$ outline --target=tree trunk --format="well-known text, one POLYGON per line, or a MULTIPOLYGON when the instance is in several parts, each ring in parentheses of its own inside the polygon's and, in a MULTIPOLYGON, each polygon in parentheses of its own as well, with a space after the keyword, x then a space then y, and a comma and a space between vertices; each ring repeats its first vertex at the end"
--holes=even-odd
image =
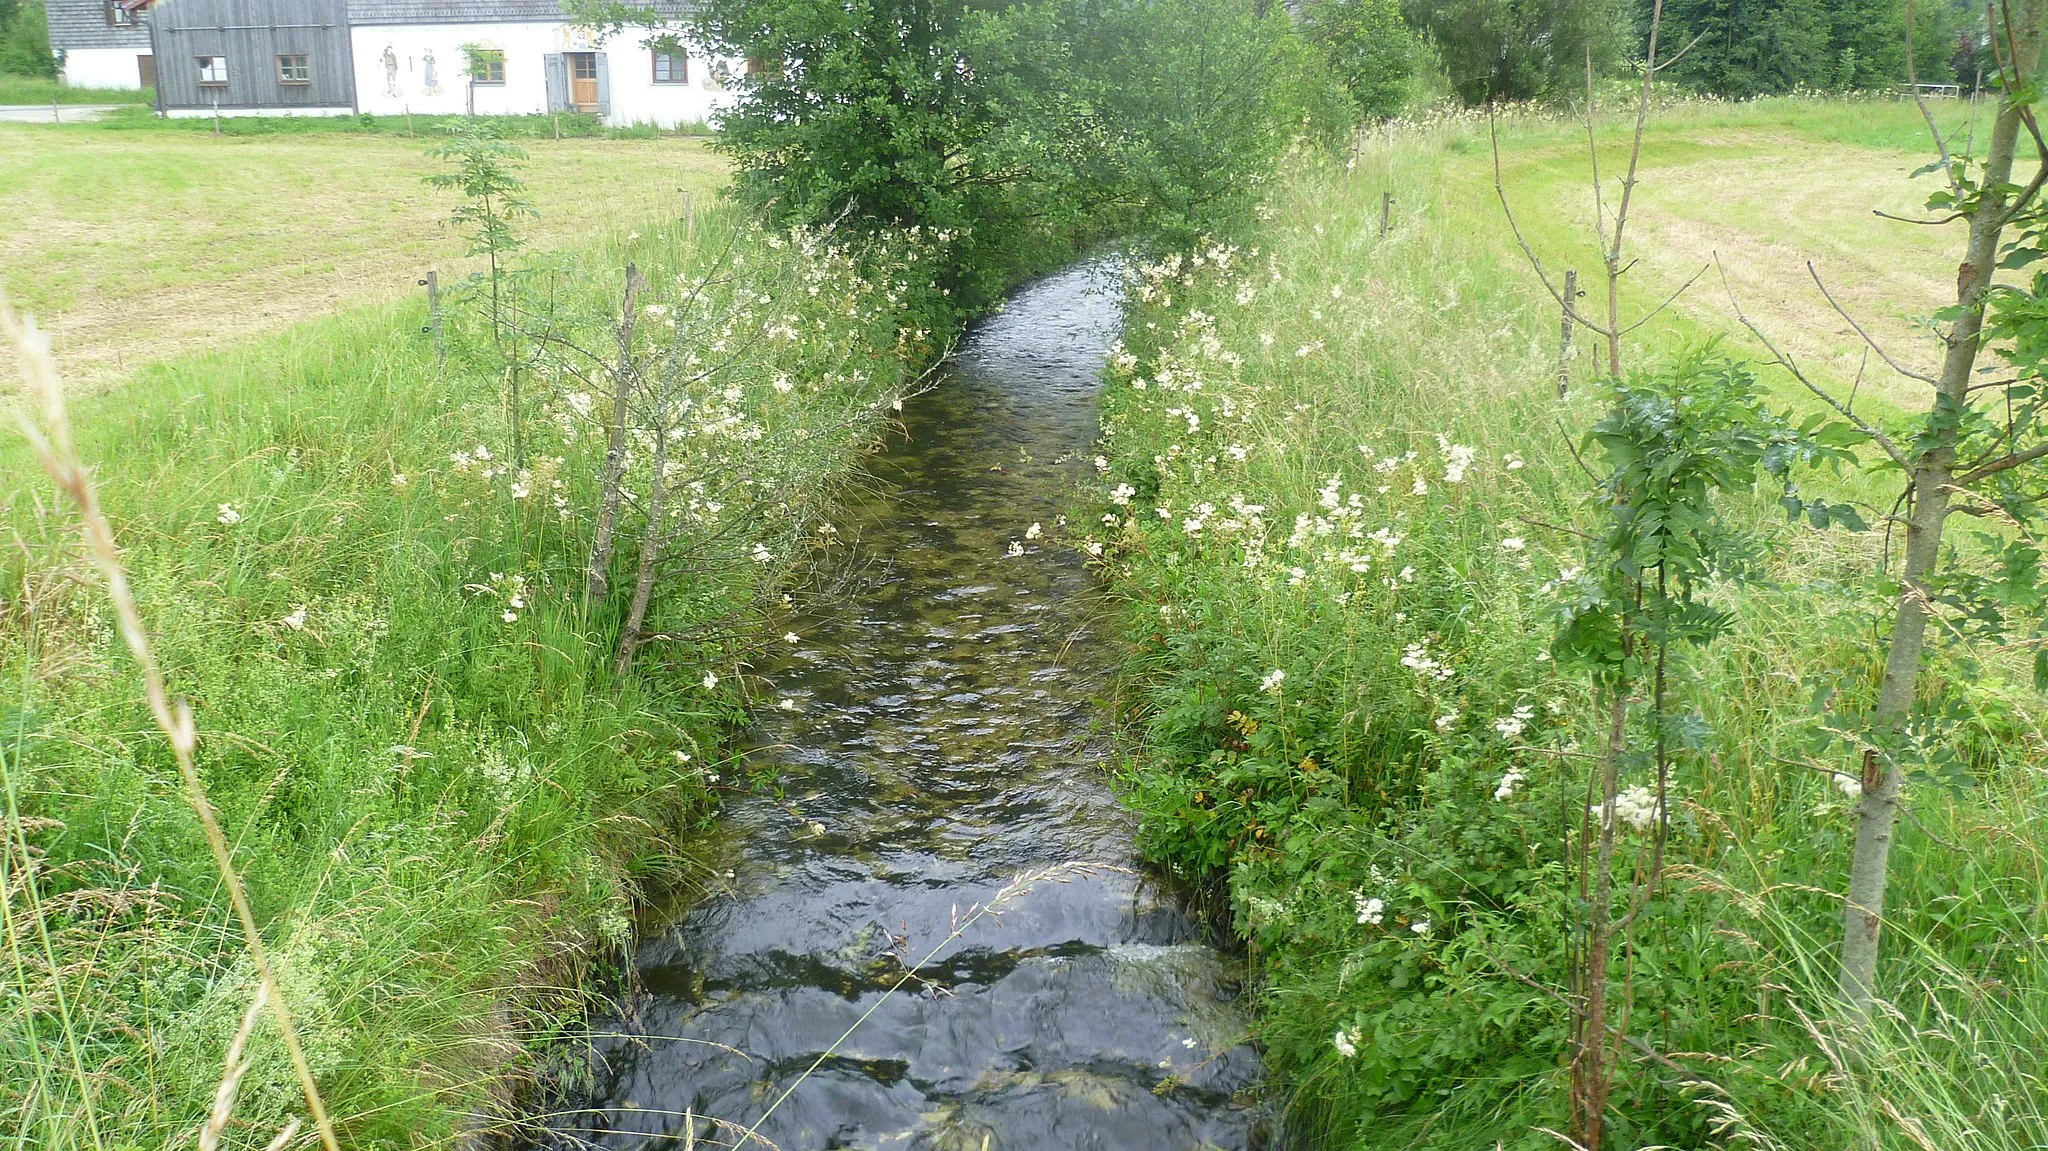
MULTIPOLYGON (((1958 427, 1953 419, 1940 418, 1941 408, 1962 412, 1980 348, 1986 293, 1992 278, 2009 203, 2008 193, 2022 110, 2005 101, 1997 113, 1980 183, 1987 190, 1970 212, 1967 247, 1956 277, 1960 313, 1948 342, 1937 390, 1936 413, 1928 428, 1932 445, 1914 459, 1902 583, 1874 717, 1875 728, 1897 727, 1911 712, 1924 651, 1930 593, 1926 582, 1938 563, 1956 463, 1958 427)), ((1840 994, 1858 1014, 1866 1013, 1873 998, 1887 880, 1887 862, 1904 782, 1903 767, 1893 758, 1878 771, 1866 771, 1859 805, 1855 847, 1845 904, 1840 994)), ((2020 76, 2031 76, 2037 66, 2044 0, 2023 0, 2012 26, 2018 39, 2011 64, 2020 76)))
POLYGON ((664 506, 667 429, 665 419, 657 419, 646 508, 646 521, 638 564, 636 584, 627 619, 621 633, 615 673, 622 676, 628 671, 640 642, 664 535, 664 506))
POLYGON ((617 332, 618 359, 614 374, 607 446, 601 474, 600 508, 593 544, 586 570, 587 602, 600 604, 609 595, 609 570, 612 559, 617 515, 622 496, 622 480, 625 467, 627 420, 634 375, 631 350, 636 318, 637 295, 641 282, 636 266, 629 263, 626 269, 626 286, 620 325, 617 332))
POLYGON ((1602 760, 1599 841, 1594 858, 1595 878, 1589 905, 1589 934, 1581 1034, 1571 1070, 1571 1093, 1574 1113, 1573 1138, 1585 1147, 1597 1151, 1603 1140, 1604 1114, 1610 1087, 1606 1009, 1608 974, 1612 934, 1613 854, 1616 832, 1619 761, 1626 744, 1627 684, 1623 682, 1614 684, 1608 744, 1602 760))

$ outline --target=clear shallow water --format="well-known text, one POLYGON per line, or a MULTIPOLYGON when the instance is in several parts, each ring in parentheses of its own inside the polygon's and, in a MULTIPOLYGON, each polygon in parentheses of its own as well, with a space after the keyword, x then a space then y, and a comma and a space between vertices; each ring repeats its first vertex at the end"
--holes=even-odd
POLYGON ((1034 520, 1051 527, 1094 439, 1099 371, 1120 319, 1115 276, 1104 266, 1086 265, 1032 284, 968 336, 940 388, 906 405, 906 436, 893 438, 840 523, 853 592, 826 613, 791 621, 803 640, 758 670, 798 708, 763 719, 758 755, 776 767, 788 797, 743 799, 724 816, 733 838, 731 891, 703 902, 643 944, 634 961, 642 988, 596 1046, 597 1093, 555 1124, 563 1141, 620 1149, 722 1146, 1000 1151, 1237 1149, 1260 1144, 1256 1054, 1244 1043, 1231 972, 1182 911, 1138 872, 1131 821, 1105 785, 1095 701, 1114 659, 1091 580, 1072 551, 1030 543, 1022 558, 1004 554, 1034 520), (887 990, 934 949, 937 956, 893 995, 887 990))

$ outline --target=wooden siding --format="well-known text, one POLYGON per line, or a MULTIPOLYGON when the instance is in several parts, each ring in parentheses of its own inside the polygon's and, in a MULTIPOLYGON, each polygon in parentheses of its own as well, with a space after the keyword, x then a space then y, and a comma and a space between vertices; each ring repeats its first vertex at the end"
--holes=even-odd
POLYGON ((118 27, 109 24, 104 0, 45 0, 49 42, 53 50, 112 48, 130 48, 139 53, 148 51, 151 34, 140 15, 132 26, 118 27))
POLYGON ((354 107, 353 66, 345 0, 161 0, 149 10, 160 105, 166 109, 219 107, 223 110, 354 107), (303 54, 308 58, 308 84, 281 84, 276 57, 282 54, 303 54), (205 55, 227 58, 227 83, 223 86, 201 85, 198 60, 205 55))

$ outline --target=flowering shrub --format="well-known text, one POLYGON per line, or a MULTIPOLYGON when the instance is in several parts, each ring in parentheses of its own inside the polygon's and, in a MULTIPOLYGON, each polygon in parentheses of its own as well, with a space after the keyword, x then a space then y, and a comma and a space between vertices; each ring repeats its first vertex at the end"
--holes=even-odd
MULTIPOLYGON (((1213 243, 1131 269, 1127 343, 1112 354, 1097 477, 1076 543, 1111 579, 1134 647, 1122 701, 1137 737, 1121 777, 1148 855, 1210 891, 1258 964, 1261 1041, 1295 1094, 1288 1114, 1332 1146, 1551 1148, 1565 1120, 1574 984, 1588 911, 1577 862, 1600 817, 1589 771, 1607 735, 1589 672, 1559 664, 1593 607, 1581 536, 1601 529, 1582 508, 1583 473, 1557 426, 1591 428, 1598 414, 1557 403, 1555 317, 1522 305, 1491 266, 1429 220, 1379 238, 1377 187, 1312 173, 1271 202, 1251 243, 1213 243)), ((1811 698, 1867 691, 1866 666, 1842 657, 1861 618, 1807 589, 1842 569, 1762 495, 1749 512, 1737 495, 1734 519, 1757 542, 1746 585, 1704 580, 1698 611, 1726 613, 1727 638, 1672 667, 1671 747, 1665 882, 1641 897, 1622 889, 1611 906, 1624 934, 1612 970, 1628 1033, 1660 1052, 1686 1052, 1683 1074, 1624 1050, 1607 1130, 1612 1145, 1753 1145, 1834 1124, 1841 1083, 1812 1078, 1826 1061, 1777 987, 1801 985, 1813 933, 1831 932, 1839 906, 1825 896, 1850 811, 1833 772, 1807 770, 1811 698), (1812 666, 1857 666, 1849 677, 1802 678, 1812 666)), ((1647 874, 1659 849, 1656 762, 1631 749, 1615 791, 1615 875, 1647 874)), ((2019 930, 2008 906, 1988 903, 1969 931, 2019 930)), ((1628 749, 1656 744, 1646 707, 1629 714, 1628 749)), ((1411 184, 1411 212, 1436 210, 1411 184)))

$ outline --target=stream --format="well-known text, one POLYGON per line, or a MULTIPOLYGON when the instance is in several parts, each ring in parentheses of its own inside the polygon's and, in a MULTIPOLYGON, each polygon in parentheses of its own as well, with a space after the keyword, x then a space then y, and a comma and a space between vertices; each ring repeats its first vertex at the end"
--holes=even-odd
POLYGON ((754 669, 770 686, 754 738, 787 794, 737 799, 725 812, 729 885, 644 939, 634 958, 638 984, 619 1019, 600 1021, 593 1052, 595 1091, 553 1122, 560 1141, 600 1148, 919 1149, 923 1151, 1184 1151, 1262 1147, 1268 1121, 1255 1102, 1259 1065, 1235 1002, 1235 973, 1187 914, 1137 865, 1133 822, 1109 790, 1099 702, 1117 659, 1105 601, 1073 549, 1024 536, 1035 520, 1049 535, 1077 480, 1089 472, 1102 362, 1121 321, 1115 266, 1091 262, 1025 286, 1004 311, 971 329, 939 387, 905 404, 905 430, 876 454, 838 524, 853 594, 787 624, 800 638, 754 669))

